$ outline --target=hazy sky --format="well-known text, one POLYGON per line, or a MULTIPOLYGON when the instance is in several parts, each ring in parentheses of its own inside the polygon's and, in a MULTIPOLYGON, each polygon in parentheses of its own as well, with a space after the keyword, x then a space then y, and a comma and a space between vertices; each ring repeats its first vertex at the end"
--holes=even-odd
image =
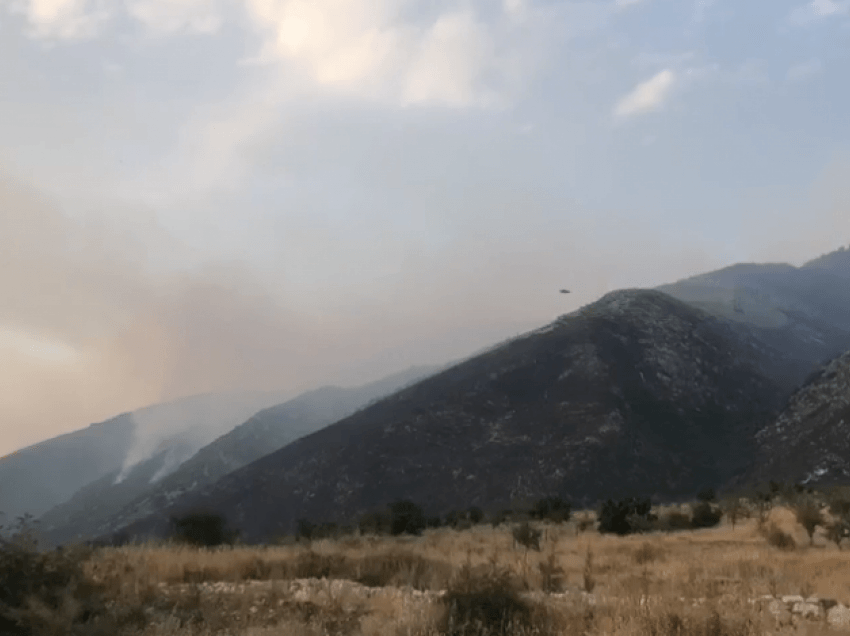
POLYGON ((657 285, 739 261, 784 261, 798 264, 850 242, 849 0, 503 0, 20 0, 0 0, 0 453, 160 400, 227 388, 304 389, 326 382, 361 383, 416 363, 439 363, 540 325, 618 288, 657 285))

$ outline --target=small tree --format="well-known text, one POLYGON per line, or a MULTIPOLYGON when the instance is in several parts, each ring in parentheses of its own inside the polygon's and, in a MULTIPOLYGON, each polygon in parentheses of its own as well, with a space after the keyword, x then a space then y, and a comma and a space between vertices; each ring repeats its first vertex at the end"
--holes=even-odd
POLYGON ((364 513, 360 518, 358 524, 359 530, 361 534, 370 534, 377 535, 390 534, 392 527, 392 522, 390 514, 384 511, 375 511, 364 513))
POLYGON ((237 532, 226 530, 226 525, 224 517, 218 514, 206 512, 194 512, 180 518, 170 517, 175 530, 174 536, 179 541, 200 547, 212 547, 224 544, 232 544, 238 536, 237 532))
POLYGON ((713 502, 717 500, 716 494, 714 489, 709 487, 702 490, 697 493, 697 499, 702 502, 713 502))
POLYGON ((469 521, 473 524, 480 524, 484 517, 484 513, 482 509, 476 506, 474 506, 468 509, 468 517, 469 521))
POLYGON ((820 506, 812 499, 807 498, 799 501, 794 505, 794 512, 797 520, 805 529, 810 539, 810 545, 813 545, 813 536, 817 526, 825 526, 825 520, 820 506))
POLYGON ((603 504, 599 515, 599 532, 604 533, 613 533, 624 535, 638 530, 648 525, 651 506, 650 498, 636 498, 632 497, 615 502, 610 499, 603 504))
POLYGON ((400 500, 390 504, 391 528, 391 534, 395 535, 406 534, 420 535, 426 526, 425 516, 421 508, 410 500, 400 500))
POLYGON ((571 509, 571 503, 557 496, 551 496, 540 499, 535 503, 530 512, 531 517, 535 519, 562 522, 569 520, 571 509))
POLYGON ((534 528, 526 521, 514 527, 512 533, 515 543, 523 546, 527 549, 533 549, 540 552, 540 540, 542 533, 540 530, 534 528))
POLYGON ((714 507, 708 501, 703 501, 694 508, 691 518, 691 524, 693 528, 705 528, 717 526, 720 521, 722 513, 719 509, 714 507))
POLYGON ((732 497, 721 502, 721 509, 728 519, 730 520, 733 531, 738 520, 744 516, 746 512, 745 506, 739 497, 732 497))
POLYGON ((296 532, 295 536, 296 540, 304 539, 309 542, 314 538, 314 534, 316 529, 316 525, 305 518, 297 519, 296 526, 296 532))
POLYGON ((850 535, 850 494, 834 487, 827 495, 827 500, 829 507, 832 520, 827 527, 827 538, 835 543, 840 551, 842 540, 850 535))

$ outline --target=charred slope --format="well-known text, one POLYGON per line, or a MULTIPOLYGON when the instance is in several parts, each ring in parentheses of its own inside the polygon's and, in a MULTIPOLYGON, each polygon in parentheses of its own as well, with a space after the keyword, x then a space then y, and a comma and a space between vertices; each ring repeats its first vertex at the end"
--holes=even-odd
POLYGON ((89 539, 111 532, 168 505, 180 496, 212 484, 221 477, 299 438, 351 414, 369 403, 437 370, 430 367, 414 367, 373 383, 356 388, 325 387, 307 392, 287 402, 259 411, 241 424, 199 450, 192 448, 189 454, 182 453, 179 466, 162 476, 171 456, 185 446, 176 445, 135 466, 119 481, 117 472, 111 473, 77 492, 71 500, 54 508, 41 519, 41 529, 48 545, 89 539))
POLYGON ((756 433, 757 457, 753 470, 748 473, 745 480, 750 485, 770 481, 820 484, 847 483, 850 479, 850 352, 846 352, 830 362, 808 379, 800 389, 795 392, 777 419, 756 433))
POLYGON ((261 541, 293 530, 297 518, 342 521, 399 498, 412 498, 432 514, 471 504, 487 508, 509 505, 513 500, 557 493, 587 505, 607 496, 645 494, 666 498, 689 496, 704 486, 717 485, 751 465, 754 456, 753 433, 776 415, 785 398, 802 378, 794 375, 793 362, 739 328, 655 290, 616 291, 553 324, 455 366, 224 477, 207 490, 179 499, 173 506, 126 529, 130 537, 167 533, 169 516, 201 507, 218 511, 242 531, 245 541, 261 541))

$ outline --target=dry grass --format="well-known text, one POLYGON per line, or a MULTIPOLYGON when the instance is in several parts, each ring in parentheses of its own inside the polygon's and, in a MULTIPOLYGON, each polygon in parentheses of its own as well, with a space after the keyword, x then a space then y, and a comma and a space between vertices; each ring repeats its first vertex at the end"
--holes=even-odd
MULTIPOLYGON (((336 634, 372 636, 432 636, 593 634, 647 636, 701 635, 722 636, 760 636, 781 631, 772 617, 761 612, 747 600, 767 594, 819 595, 850 606, 850 551, 841 551, 816 531, 813 545, 792 511, 775 508, 761 525, 757 519, 738 519, 734 529, 727 522, 710 529, 674 533, 660 532, 622 537, 598 534, 580 521, 559 525, 535 525, 542 530, 539 552, 515 545, 511 525, 474 527, 462 532, 446 529, 426 531, 421 537, 356 537, 277 546, 200 549, 163 544, 98 549, 83 565, 86 576, 105 590, 105 603, 112 613, 97 631, 74 632, 141 636, 237 634, 241 636, 304 636, 336 634), (787 534, 795 548, 786 551, 770 545, 766 527, 787 534), (242 585, 235 593, 215 592, 212 583, 242 585), (307 585, 302 579, 325 579, 307 585)), ((783 633, 830 634, 825 624, 786 625, 783 633)))

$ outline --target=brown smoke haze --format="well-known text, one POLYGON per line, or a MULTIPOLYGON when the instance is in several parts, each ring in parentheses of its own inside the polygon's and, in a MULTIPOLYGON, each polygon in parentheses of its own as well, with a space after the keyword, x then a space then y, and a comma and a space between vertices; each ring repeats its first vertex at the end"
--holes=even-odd
MULTIPOLYGON (((319 261, 327 254, 348 250, 337 266, 340 274, 364 261, 395 255, 398 271, 355 290, 326 279, 307 297, 288 283, 285 266, 261 273, 240 262, 207 262, 202 266, 165 268, 162 263, 189 252, 162 229, 151 212, 125 210, 74 220, 31 185, 0 176, 0 455, 142 406, 204 392, 236 390, 284 391, 291 394, 326 383, 361 384, 415 364, 441 364, 548 322, 617 287, 651 287, 730 264, 722 245, 710 245, 698 235, 670 237, 634 222, 579 211, 560 212, 567 204, 522 193, 474 194, 452 202, 467 213, 468 224, 440 247, 414 238, 397 239, 377 223, 354 248, 331 222, 292 223, 288 236, 296 238, 286 258, 319 261), (573 290, 569 297, 557 293, 563 286, 573 290)), ((794 231, 794 209, 777 210, 778 218, 790 224, 767 235, 759 224, 742 225, 736 239, 761 260, 800 262, 841 245, 847 226, 845 187, 839 177, 846 162, 832 164, 808 200, 809 229, 794 231)), ((766 202, 755 197, 750 203, 762 208, 766 202)))

